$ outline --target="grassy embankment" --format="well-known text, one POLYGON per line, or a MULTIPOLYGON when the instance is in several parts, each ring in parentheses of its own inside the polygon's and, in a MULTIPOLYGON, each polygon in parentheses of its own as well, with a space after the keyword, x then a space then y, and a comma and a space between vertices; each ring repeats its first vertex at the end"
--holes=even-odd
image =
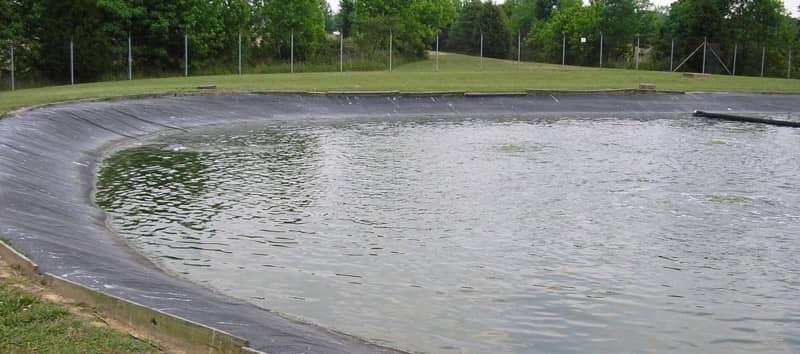
POLYGON ((281 74, 206 76, 109 82, 39 88, 0 93, 0 115, 22 108, 51 103, 87 99, 103 99, 123 96, 197 93, 200 85, 218 85, 216 92, 327 91, 390 91, 413 92, 442 91, 510 92, 530 90, 596 90, 637 88, 640 83, 656 84, 658 90, 673 91, 754 92, 765 93, 800 93, 800 81, 774 78, 735 77, 716 75, 709 78, 685 78, 679 73, 591 68, 532 63, 515 64, 513 61, 486 59, 482 68, 478 57, 450 54, 440 56, 440 72, 435 72, 433 59, 403 65, 390 72, 364 72, 281 74))
POLYGON ((0 353, 161 353, 161 349, 146 341, 138 339, 123 331, 130 330, 106 320, 87 307, 74 303, 51 292, 46 288, 24 277, 0 259, 0 353))

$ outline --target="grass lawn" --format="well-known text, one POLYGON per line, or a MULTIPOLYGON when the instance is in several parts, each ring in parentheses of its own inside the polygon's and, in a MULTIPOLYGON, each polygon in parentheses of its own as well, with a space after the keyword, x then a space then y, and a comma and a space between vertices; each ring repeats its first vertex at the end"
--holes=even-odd
POLYGON ((533 63, 524 63, 517 65, 514 61, 485 59, 482 70, 479 58, 470 56, 447 54, 440 57, 440 72, 434 72, 434 60, 430 59, 403 65, 390 72, 350 72, 246 75, 206 76, 107 82, 0 92, 0 115, 22 108, 50 103, 86 99, 101 99, 126 96, 177 93, 197 93, 200 85, 218 85, 216 92, 320 91, 391 91, 414 92, 437 91, 512 92, 532 89, 547 90, 592 90, 637 88, 640 83, 656 84, 658 90, 673 91, 755 92, 762 93, 800 93, 800 81, 774 78, 734 77, 718 75, 708 78, 685 78, 679 73, 590 68, 533 63))
POLYGON ((130 335, 114 329, 106 322, 87 308, 76 305, 67 305, 42 299, 46 297, 52 299, 58 296, 49 293, 40 286, 18 274, 11 268, 0 260, 0 353, 160 353, 162 350, 147 342, 135 338, 130 335))

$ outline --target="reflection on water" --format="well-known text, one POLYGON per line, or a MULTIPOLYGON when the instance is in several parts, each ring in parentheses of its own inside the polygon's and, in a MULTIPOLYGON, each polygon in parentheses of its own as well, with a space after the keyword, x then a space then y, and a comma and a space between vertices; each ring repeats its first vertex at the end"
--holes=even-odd
POLYGON ((566 119, 358 121, 198 130, 191 133, 157 138, 108 158, 98 180, 97 203, 113 216, 112 226, 141 251, 170 270, 255 304, 396 347, 435 353, 544 352, 798 352, 800 344, 800 138, 797 130, 732 123, 699 122, 683 116, 660 119, 566 119))

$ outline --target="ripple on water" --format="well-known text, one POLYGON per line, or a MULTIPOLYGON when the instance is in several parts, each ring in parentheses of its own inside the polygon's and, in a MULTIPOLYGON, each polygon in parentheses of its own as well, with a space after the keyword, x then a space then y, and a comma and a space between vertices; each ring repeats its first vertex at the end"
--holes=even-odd
POLYGON ((97 204, 112 214, 112 226, 135 247, 171 271, 265 307, 389 345, 425 352, 775 352, 800 351, 799 273, 800 197, 800 135, 796 130, 729 123, 712 124, 672 116, 592 119, 540 118, 496 120, 334 121, 330 124, 212 128, 150 139, 142 146, 118 152, 107 160, 98 177, 97 204))

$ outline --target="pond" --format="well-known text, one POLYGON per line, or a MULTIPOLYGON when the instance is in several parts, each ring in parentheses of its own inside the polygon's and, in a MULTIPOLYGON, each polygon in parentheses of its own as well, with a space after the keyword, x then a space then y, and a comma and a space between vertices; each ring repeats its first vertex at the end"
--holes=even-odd
POLYGON ((110 214, 110 226, 136 249, 169 272, 277 312, 396 348, 433 353, 618 352, 787 352, 800 348, 800 130, 739 123, 710 122, 683 115, 586 116, 497 118, 341 119, 198 128, 185 133, 152 136, 107 157, 97 179, 96 203, 110 214))

